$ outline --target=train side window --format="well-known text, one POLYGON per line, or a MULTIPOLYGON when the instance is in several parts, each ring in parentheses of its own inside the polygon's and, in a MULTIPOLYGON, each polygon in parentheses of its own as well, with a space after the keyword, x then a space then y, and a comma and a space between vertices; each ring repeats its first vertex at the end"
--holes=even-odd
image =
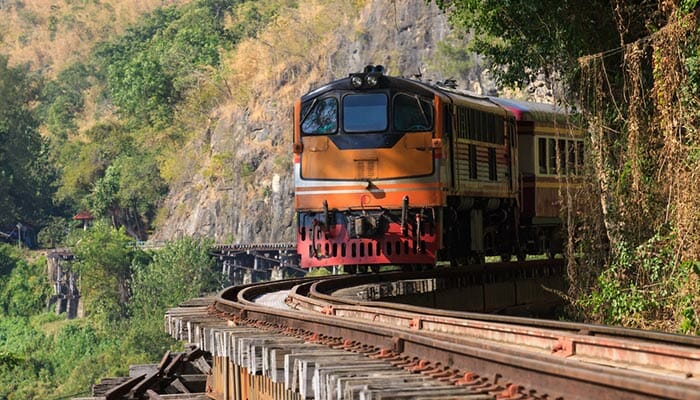
POLYGON ((548 173, 553 175, 557 174, 557 169, 556 146, 556 139, 547 139, 548 144, 547 148, 548 160, 548 173))
POLYGON ((302 117, 303 119, 301 129, 304 134, 313 135, 317 135, 332 134, 337 132, 338 124, 338 101, 331 97, 315 101, 306 107, 302 107, 302 117))
POLYGON ((567 163, 566 159, 567 155, 566 146, 566 140, 560 139, 557 142, 557 154, 559 163, 558 164, 562 175, 567 175, 567 163))
POLYGON ((537 170, 540 175, 557 175, 559 171, 563 175, 580 175, 583 173, 584 153, 584 148, 583 141, 578 139, 563 139, 545 138, 539 137, 537 140, 537 170))
POLYGON ((433 124, 433 106, 431 102, 416 95, 412 96, 400 93, 395 96, 393 100, 394 129, 397 131, 425 131, 431 129, 433 124))
MULTIPOLYGON (((487 123, 488 129, 488 139, 487 141, 491 143, 499 144, 499 139, 498 141, 499 133, 498 131, 497 133, 497 128, 496 119, 493 115, 488 115, 487 123)), ((502 129, 500 132, 500 136, 502 137, 502 129)), ((502 140, 501 143, 502 145, 502 140)))
POLYGON ((478 178, 477 163, 477 158, 476 145, 472 144, 469 144, 469 171, 470 179, 476 180, 478 178))
POLYGON ((576 161, 578 174, 583 174, 584 156, 584 145, 583 141, 579 140, 580 141, 576 141, 576 150, 577 156, 576 161))
POLYGON ((468 139, 468 119, 467 114, 465 109, 461 107, 456 107, 457 123, 457 138, 468 139))
POLYGON ((577 170, 576 159, 576 141, 572 140, 567 140, 567 171, 569 175, 576 175, 580 172, 577 170))
POLYGON ((494 181, 498 180, 497 179, 497 168, 496 149, 492 147, 491 146, 488 150, 489 175, 489 180, 494 181))
POLYGON ((468 113, 468 127, 467 125, 468 133, 468 139, 473 140, 478 140, 478 120, 476 117, 476 111, 469 108, 468 113))
POLYGON ((538 138, 538 165, 540 174, 547 174, 547 143, 545 138, 538 138))
POLYGON ((449 109, 446 105, 443 109, 445 111, 443 112, 444 118, 444 126, 443 131, 445 136, 447 137, 451 137, 453 132, 453 119, 452 115, 449 111, 449 109))

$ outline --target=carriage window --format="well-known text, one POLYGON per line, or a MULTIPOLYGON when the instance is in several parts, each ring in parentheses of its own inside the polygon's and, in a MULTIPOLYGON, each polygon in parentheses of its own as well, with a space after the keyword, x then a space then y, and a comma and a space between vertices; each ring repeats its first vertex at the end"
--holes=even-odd
POLYGON ((557 142, 557 151, 556 149, 558 160, 558 166, 561 171, 562 176, 568 174, 567 170, 566 155, 567 155, 566 148, 566 140, 560 139, 557 142))
POLYGON ((343 128, 345 132, 356 132, 354 133, 385 131, 388 125, 387 110, 387 96, 382 93, 374 93, 372 94, 358 94, 348 95, 343 98, 343 128))
POLYGON ((538 156, 539 174, 547 174, 547 153, 546 138, 538 138, 538 156))
POLYGON ((583 141, 579 139, 570 139, 566 140, 562 139, 546 138, 541 137, 537 139, 537 151, 538 173, 541 175, 579 175, 583 173, 583 153, 584 149, 583 141))
POLYGON ((393 122, 395 131, 425 131, 431 129, 433 122, 433 109, 432 102, 428 101, 417 96, 412 96, 405 94, 399 94, 394 97, 393 104, 393 109, 394 115, 393 122))
POLYGON ((302 108, 302 132, 305 134, 331 134, 337 132, 338 122, 338 106, 336 98, 327 98, 314 102, 310 106, 302 108), (310 111, 307 107, 311 107, 310 111))
POLYGON ((550 174, 557 174, 557 173, 556 140, 554 139, 548 139, 548 155, 549 163, 548 165, 550 174))
POLYGON ((576 160, 576 142, 572 140, 567 140, 567 173, 570 175, 574 175, 578 174, 576 160))
POLYGON ((583 174, 584 156, 584 145, 583 141, 576 141, 576 146, 577 150, 576 151, 577 155, 576 159, 577 171, 578 174, 583 174))

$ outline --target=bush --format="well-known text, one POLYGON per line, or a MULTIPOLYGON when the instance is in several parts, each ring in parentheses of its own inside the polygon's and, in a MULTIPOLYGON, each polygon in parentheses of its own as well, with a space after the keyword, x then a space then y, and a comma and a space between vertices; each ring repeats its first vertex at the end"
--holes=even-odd
POLYGON ((29 263, 23 260, 18 261, 15 268, 12 271, 6 283, 0 291, 0 307, 6 316, 27 316, 41 313, 45 308, 48 300, 52 292, 52 288, 49 282, 46 273, 46 259, 42 258, 34 263, 29 263))
POLYGON ((205 294, 214 292, 220 288, 220 276, 214 269, 215 263, 209 253, 211 242, 184 238, 168 244, 162 249, 154 253, 152 263, 134 265, 134 271, 132 288, 133 298, 129 306, 132 318, 131 325, 139 327, 138 331, 134 330, 130 340, 135 348, 148 353, 161 353, 173 344, 164 334, 162 318, 167 308, 176 306, 182 301, 205 294))
POLYGON ((684 333, 700 333, 700 322, 694 310, 697 306, 699 288, 700 262, 678 262, 675 256, 676 252, 672 246, 676 243, 675 235, 671 233, 666 235, 658 234, 636 248, 629 248, 627 244, 619 246, 615 252, 615 257, 608 268, 599 275, 597 287, 587 296, 582 296, 578 303, 594 320, 606 324, 650 329, 651 328, 684 333))

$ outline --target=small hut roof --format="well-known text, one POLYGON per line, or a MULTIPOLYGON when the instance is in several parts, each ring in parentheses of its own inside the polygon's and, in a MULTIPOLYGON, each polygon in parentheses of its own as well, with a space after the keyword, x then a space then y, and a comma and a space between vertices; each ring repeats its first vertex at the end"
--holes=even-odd
POLYGON ((72 218, 74 220, 93 220, 94 218, 89 211, 81 211, 72 218))

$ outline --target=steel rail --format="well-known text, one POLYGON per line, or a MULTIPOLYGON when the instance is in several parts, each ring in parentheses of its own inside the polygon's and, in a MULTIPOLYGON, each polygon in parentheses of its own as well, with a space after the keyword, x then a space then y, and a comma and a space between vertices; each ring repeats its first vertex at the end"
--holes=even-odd
POLYGON ((465 273, 469 273, 473 270, 446 269, 436 270, 434 275, 430 275, 431 271, 419 273, 407 273, 403 272, 384 274, 349 276, 340 276, 334 279, 330 279, 307 282, 299 286, 290 293, 290 301, 308 302, 309 307, 320 311, 332 305, 337 311, 341 305, 370 307, 385 310, 394 310, 435 317, 446 317, 488 322, 513 323, 524 326, 561 330, 588 336, 597 336, 616 337, 627 339, 649 340, 655 343, 700 347, 700 337, 662 332, 592 324, 586 324, 563 321, 517 317, 502 315, 454 311, 422 307, 383 301, 352 300, 346 297, 333 296, 333 292, 338 289, 397 280, 404 280, 425 279, 429 277, 440 279, 454 279, 465 273))
POLYGON ((364 321, 434 334, 447 341, 461 341, 464 337, 486 340, 503 345, 526 346, 533 350, 588 362, 603 363, 629 368, 647 368, 681 376, 700 376, 700 347, 686 344, 698 338, 619 328, 608 329, 604 326, 508 317, 492 318, 480 314, 468 313, 452 313, 448 316, 430 309, 386 303, 387 308, 375 305, 367 306, 367 302, 355 302, 359 305, 340 305, 313 298, 304 298, 293 292, 304 286, 315 286, 322 282, 297 285, 289 296, 290 305, 332 316, 364 321))
POLYGON ((490 377, 491 382, 505 381, 536 390, 539 395, 547 394, 552 397, 573 398, 637 398, 644 399, 659 398, 688 399, 697 398, 700 384, 694 379, 621 369, 604 365, 590 364, 553 355, 527 351, 514 346, 502 346, 489 341, 465 337, 458 340, 449 335, 427 334, 423 332, 314 313, 275 309, 257 305, 251 300, 269 291, 290 290, 295 286, 310 282, 305 279, 275 282, 267 285, 256 284, 232 288, 222 291, 215 302, 215 309, 224 314, 245 321, 259 321, 284 329, 300 329, 331 337, 354 341, 407 356, 429 361, 435 368, 450 368, 464 372, 466 376, 476 374, 490 377))

